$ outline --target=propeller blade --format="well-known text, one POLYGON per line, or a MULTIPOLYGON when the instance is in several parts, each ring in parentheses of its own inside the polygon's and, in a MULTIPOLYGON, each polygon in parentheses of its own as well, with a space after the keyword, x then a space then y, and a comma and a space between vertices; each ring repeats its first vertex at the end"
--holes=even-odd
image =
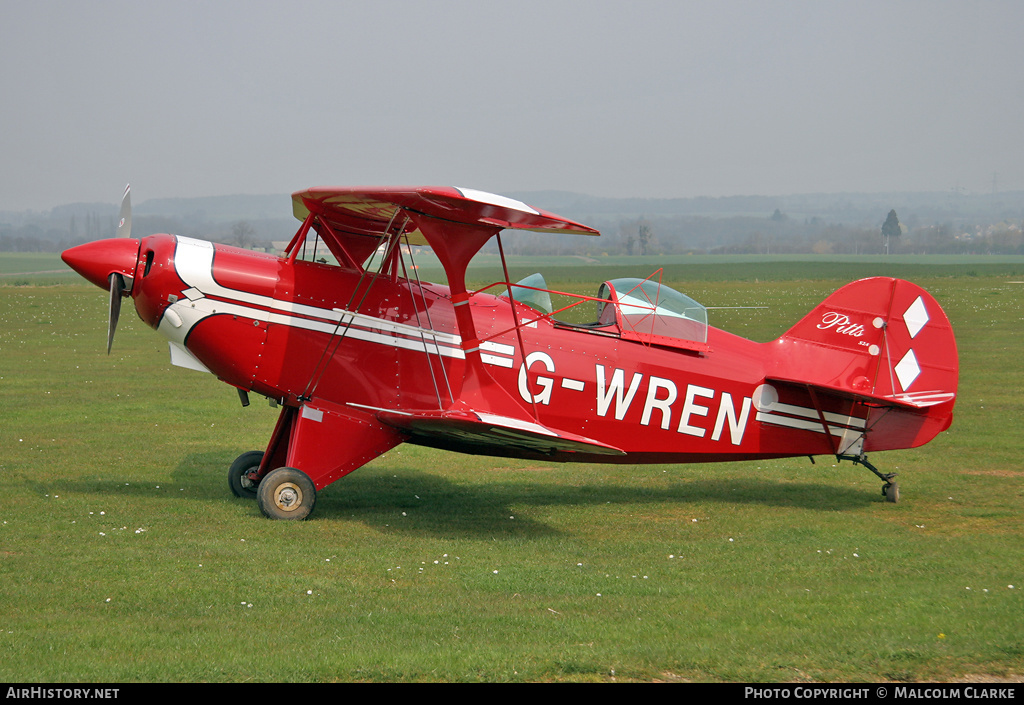
POLYGON ((131 235, 131 214, 130 191, 130 183, 126 187, 122 201, 119 219, 119 223, 116 232, 116 237, 121 238, 129 238, 131 235))
POLYGON ((121 298, 125 288, 124 281, 120 274, 112 272, 109 278, 110 288, 110 308, 108 321, 107 354, 110 354, 113 340, 119 317, 121 305, 121 298))

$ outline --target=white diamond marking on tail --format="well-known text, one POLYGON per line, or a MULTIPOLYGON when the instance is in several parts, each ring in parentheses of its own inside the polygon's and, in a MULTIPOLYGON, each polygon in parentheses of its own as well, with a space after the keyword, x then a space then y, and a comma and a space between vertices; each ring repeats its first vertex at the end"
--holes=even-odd
POLYGON ((901 386, 904 391, 908 390, 910 386, 916 379, 919 375, 921 371, 914 353, 912 349, 907 352, 894 369, 899 380, 901 386))
POLYGON ((904 320, 911 338, 914 338, 927 323, 930 318, 923 302, 922 297, 918 296, 914 302, 906 311, 903 315, 904 320))

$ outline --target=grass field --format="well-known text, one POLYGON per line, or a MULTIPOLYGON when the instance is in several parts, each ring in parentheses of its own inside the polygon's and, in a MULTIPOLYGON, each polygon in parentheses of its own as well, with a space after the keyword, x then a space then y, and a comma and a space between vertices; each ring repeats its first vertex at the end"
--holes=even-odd
MULTIPOLYGON (((934 293, 954 323, 961 360, 961 388, 952 429, 921 449, 872 455, 873 463, 900 474, 901 503, 884 503, 877 478, 862 468, 824 458, 687 466, 550 465, 463 456, 403 445, 323 491, 312 520, 298 523, 265 521, 254 504, 230 495, 226 468, 240 452, 264 447, 277 415, 263 403, 242 409, 233 390, 206 375, 169 367, 166 343, 125 309, 112 355, 105 356, 106 298, 96 287, 27 276, 17 284, 0 277, 0 663, 0 682, 156 681, 932 681, 1024 679, 1024 421, 1022 341, 1024 263, 906 264, 891 265, 934 293)), ((666 269, 666 281, 710 306, 766 308, 712 310, 712 324, 761 341, 773 338, 848 279, 873 273, 872 263, 782 263, 711 263, 712 274, 666 269)), ((592 292, 607 272, 592 265, 588 283, 554 264, 548 285, 592 292)))

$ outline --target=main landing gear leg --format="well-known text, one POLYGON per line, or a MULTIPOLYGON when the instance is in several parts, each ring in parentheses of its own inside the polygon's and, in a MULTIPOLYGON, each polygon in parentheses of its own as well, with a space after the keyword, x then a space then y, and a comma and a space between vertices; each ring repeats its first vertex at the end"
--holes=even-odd
POLYGON ((897 477, 897 473, 882 473, 873 465, 868 461, 866 455, 836 455, 837 460, 848 460, 856 464, 862 465, 868 469, 883 481, 882 494, 889 502, 896 503, 899 499, 899 484, 893 481, 897 477))
POLYGON ((307 402, 300 407, 284 406, 265 453, 254 451, 238 457, 229 474, 229 483, 235 495, 255 498, 261 512, 268 518, 280 520, 301 520, 307 518, 315 507, 318 492, 341 477, 363 465, 406 439, 403 433, 382 423, 372 414, 323 401, 307 402))

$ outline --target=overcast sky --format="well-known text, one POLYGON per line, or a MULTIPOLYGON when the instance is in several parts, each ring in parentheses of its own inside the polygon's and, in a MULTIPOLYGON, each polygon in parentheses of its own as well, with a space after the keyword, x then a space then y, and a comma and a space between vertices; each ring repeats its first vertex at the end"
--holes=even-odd
POLYGON ((526 0, 226 1, 0 0, 0 210, 44 209, 78 200, 116 203, 129 180, 136 202, 161 197, 287 193, 314 185, 456 185, 503 193, 554 188, 602 196, 677 197, 828 192, 1024 190, 1024 2, 859 0, 854 2, 526 0))

